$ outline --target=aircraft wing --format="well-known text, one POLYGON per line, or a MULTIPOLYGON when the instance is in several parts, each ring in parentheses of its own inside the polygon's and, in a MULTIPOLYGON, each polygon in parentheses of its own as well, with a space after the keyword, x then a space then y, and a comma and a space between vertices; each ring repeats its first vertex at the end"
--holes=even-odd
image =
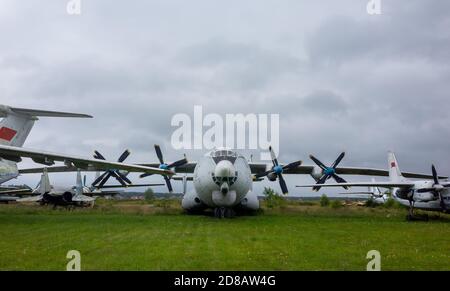
POLYGON ((0 202, 12 202, 17 201, 18 198, 13 196, 0 196, 0 202))
MULTIPOLYGON (((382 176, 386 177, 389 176, 389 171, 384 169, 369 168, 355 167, 339 167, 335 170, 337 174, 350 175, 357 175, 378 176, 382 176)), ((428 174, 424 174, 407 172, 402 172, 402 174, 405 178, 424 179, 433 179, 433 176, 428 174)), ((439 176, 439 179, 446 179, 449 177, 443 176, 439 176)))
MULTIPOLYGON (((187 174, 194 173, 195 168, 197 164, 197 162, 189 162, 181 166, 173 168, 173 169, 175 173, 185 173, 187 174)), ((142 164, 138 164, 138 165, 147 167, 158 168, 160 165, 161 164, 156 162, 154 163, 142 164)), ((170 162, 166 163, 169 164, 170 164, 170 162)))
POLYGON ((139 187, 149 187, 160 186, 164 186, 167 184, 160 183, 157 183, 153 184, 134 184, 125 186, 121 185, 105 185, 101 187, 95 187, 98 189, 107 189, 122 188, 139 187))
MULTIPOLYGON (((266 163, 262 163, 250 162, 249 164, 251 171, 252 174, 257 174, 264 173, 264 172, 272 167, 272 164, 266 163)), ((300 165, 295 168, 286 170, 282 173, 289 174, 310 174, 313 170, 314 166, 306 166, 300 165)), ((285 164, 279 164, 282 166, 285 164)))
POLYGON ((399 182, 395 183, 391 182, 356 182, 352 183, 336 183, 318 184, 314 184, 298 185, 295 187, 302 187, 306 188, 319 186, 317 187, 341 187, 345 186, 350 187, 370 187, 391 188, 410 188, 414 187, 414 184, 409 182, 399 182))
POLYGON ((13 190, 8 190, 0 191, 0 195, 14 195, 21 194, 32 193, 32 190, 30 189, 15 189, 13 190))
POLYGON ((67 165, 87 171, 97 171, 113 169, 122 170, 130 172, 148 173, 153 174, 158 174, 166 176, 170 176, 174 174, 174 172, 157 168, 139 165, 113 162, 91 158, 86 158, 75 156, 46 152, 38 150, 27 149, 18 147, 0 145, 0 156, 6 159, 11 158, 16 161, 24 157, 30 158, 35 162, 47 165, 53 165, 57 161, 63 162, 67 165))
POLYGON ((16 201, 19 202, 38 202, 42 200, 43 199, 43 195, 37 195, 35 196, 29 197, 17 199, 16 201))
MULTIPOLYGON (((369 168, 359 167, 338 167, 335 174, 350 175, 376 176, 389 177, 389 171, 384 169, 369 168)), ((309 165, 301 165, 295 168, 286 170, 282 173, 289 174, 311 174, 315 166, 309 165)), ((266 163, 249 163, 251 170, 252 174, 256 174, 263 173, 273 165, 266 163)), ((402 172, 402 174, 405 178, 424 179, 433 179, 433 175, 407 172, 402 172)), ((439 179, 448 179, 448 177, 444 176, 439 176, 439 179)))
POLYGON ((96 198, 84 195, 75 195, 72 199, 73 202, 90 202, 95 201, 96 198))

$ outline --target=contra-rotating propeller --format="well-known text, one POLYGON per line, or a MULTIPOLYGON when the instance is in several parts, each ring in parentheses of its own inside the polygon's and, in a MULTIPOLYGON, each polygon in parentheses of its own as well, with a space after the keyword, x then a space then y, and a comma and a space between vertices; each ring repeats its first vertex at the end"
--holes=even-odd
POLYGON ((281 189, 284 195, 288 193, 288 189, 285 181, 282 174, 285 170, 292 169, 296 168, 302 164, 302 161, 297 161, 283 166, 279 165, 278 161, 274 152, 273 151, 272 147, 268 147, 270 152, 273 165, 273 167, 269 170, 265 172, 258 174, 255 175, 255 178, 260 178, 266 176, 270 179, 268 180, 274 181, 278 178, 281 189))
MULTIPOLYGON (((311 160, 313 160, 322 170, 322 175, 316 182, 316 184, 323 184, 329 179, 332 177, 337 183, 346 183, 346 181, 342 178, 336 174, 336 171, 337 167, 344 157, 346 152, 342 152, 335 161, 330 167, 325 166, 322 162, 312 155, 310 155, 311 160)), ((320 190, 321 186, 315 186, 312 190, 316 191, 320 190)), ((347 190, 348 189, 347 185, 342 187, 347 190)))
MULTIPOLYGON (((154 144, 154 146, 158 159, 160 163, 159 168, 164 170, 168 170, 187 164, 188 162, 186 158, 176 161, 170 164, 166 164, 164 161, 163 155, 159 145, 154 144)), ((173 192, 173 189, 170 181, 171 177, 164 176, 164 179, 168 188, 169 192, 173 192)), ((153 175, 153 174, 149 173, 145 173, 140 175, 140 178, 142 178, 153 175)))
POLYGON ((419 193, 427 192, 431 192, 436 196, 434 197, 438 197, 440 201, 440 205, 443 210, 446 210, 446 206, 441 192, 446 188, 444 187, 449 187, 449 186, 440 184, 435 166, 433 165, 432 164, 432 169, 433 183, 432 187, 419 189, 416 191, 419 193))
MULTIPOLYGON (((105 184, 109 179, 111 176, 115 178, 120 184, 124 186, 131 185, 132 183, 127 177, 118 170, 112 169, 110 169, 106 171, 95 180, 92 184, 92 186, 99 188, 100 188, 105 185, 105 184)), ((119 157, 118 162, 121 163, 130 155, 130 151, 128 149, 123 152, 121 156, 119 157)), ((100 153, 98 151, 94 151, 94 158, 97 159, 106 160, 104 156, 100 153)))

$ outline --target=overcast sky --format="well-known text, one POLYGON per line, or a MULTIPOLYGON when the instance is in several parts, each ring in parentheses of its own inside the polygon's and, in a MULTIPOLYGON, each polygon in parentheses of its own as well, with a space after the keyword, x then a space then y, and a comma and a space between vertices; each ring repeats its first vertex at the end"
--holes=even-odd
MULTIPOLYGON (((435 163, 440 174, 450 174, 450 0, 382 0, 382 15, 369 15, 366 10, 367 0, 326 1, 272 0, 188 0, 132 1, 81 0, 81 15, 68 15, 65 0, 31 1, 1 0, 0 5, 0 103, 15 106, 87 113, 95 116, 93 120, 59 119, 40 119, 25 143, 25 147, 88 156, 97 148, 110 159, 116 159, 126 147, 132 151, 129 162, 155 161, 153 144, 160 143, 169 161, 178 158, 185 152, 172 149, 169 141, 174 128, 169 124, 174 113, 193 114, 193 105, 203 105, 205 113, 280 113, 280 161, 287 162, 299 159, 311 165, 308 156, 311 152, 328 164, 344 149, 347 155, 341 165, 386 168, 386 152, 391 149, 396 152, 401 168, 406 171, 430 172, 431 163, 435 163)), ((291 192, 300 193, 292 187, 299 182, 313 182, 311 177, 288 179, 291 192)), ((75 181, 75 175, 54 175, 58 182, 75 181)), ((38 176, 20 177, 19 182, 37 183, 38 176)), ((204 151, 187 152, 190 160, 197 160, 204 151)), ((20 167, 28 167, 34 164, 26 161, 20 167)))

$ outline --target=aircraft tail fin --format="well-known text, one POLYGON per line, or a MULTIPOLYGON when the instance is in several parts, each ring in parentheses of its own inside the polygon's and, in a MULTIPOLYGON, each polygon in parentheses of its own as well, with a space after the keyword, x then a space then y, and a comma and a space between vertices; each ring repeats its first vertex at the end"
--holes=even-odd
POLYGON ((83 114, 49 111, 30 109, 11 107, 3 105, 0 105, 0 118, 4 117, 0 124, 0 145, 4 145, 22 147, 38 117, 69 117, 88 118, 92 118, 92 116, 83 114))
POLYGON ((39 193, 42 194, 48 193, 51 192, 51 186, 49 178, 47 169, 45 167, 42 176, 41 174, 41 179, 39 185, 39 193))
POLYGON ((184 175, 183 178, 182 183, 183 181, 183 197, 186 193, 187 191, 187 180, 188 180, 186 175, 184 175))
POLYGON ((396 158, 394 153, 393 152, 389 152, 388 155, 388 159, 389 177, 391 182, 399 182, 404 181, 404 178, 401 172, 396 158))
POLYGON ((77 174, 76 185, 75 191, 76 189, 76 195, 82 195, 83 193, 83 184, 81 172, 78 168, 77 174))

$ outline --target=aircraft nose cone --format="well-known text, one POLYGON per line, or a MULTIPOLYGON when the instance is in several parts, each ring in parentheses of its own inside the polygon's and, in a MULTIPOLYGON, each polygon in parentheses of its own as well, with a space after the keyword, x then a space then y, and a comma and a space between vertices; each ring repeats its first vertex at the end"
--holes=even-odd
POLYGON ((234 166, 231 162, 226 160, 221 160, 216 166, 214 174, 216 178, 231 178, 235 177, 235 170, 234 166))

